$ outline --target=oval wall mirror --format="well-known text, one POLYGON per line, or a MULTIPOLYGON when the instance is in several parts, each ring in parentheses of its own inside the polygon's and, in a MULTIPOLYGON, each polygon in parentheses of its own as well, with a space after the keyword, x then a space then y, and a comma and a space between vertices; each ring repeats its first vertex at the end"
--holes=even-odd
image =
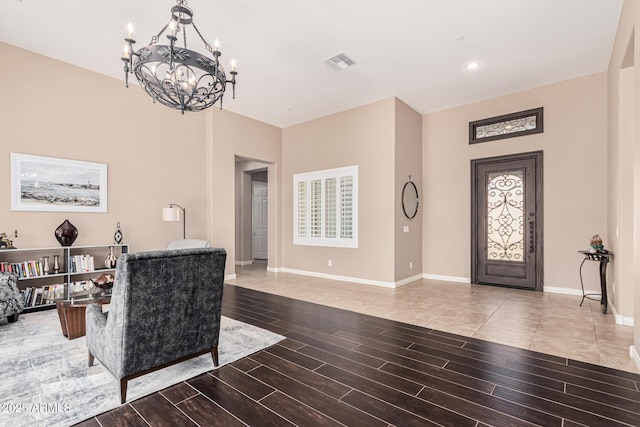
POLYGON ((406 217, 410 219, 414 218, 417 214, 419 201, 417 188, 413 182, 409 179, 404 185, 402 192, 402 205, 403 211, 406 217))

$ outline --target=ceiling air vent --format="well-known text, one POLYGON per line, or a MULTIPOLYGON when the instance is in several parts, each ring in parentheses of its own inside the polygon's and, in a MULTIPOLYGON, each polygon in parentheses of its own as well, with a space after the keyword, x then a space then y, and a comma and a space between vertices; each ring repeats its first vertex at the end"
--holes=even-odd
POLYGON ((353 60, 343 53, 339 53, 323 61, 322 62, 328 65, 336 70, 344 70, 356 64, 353 60))

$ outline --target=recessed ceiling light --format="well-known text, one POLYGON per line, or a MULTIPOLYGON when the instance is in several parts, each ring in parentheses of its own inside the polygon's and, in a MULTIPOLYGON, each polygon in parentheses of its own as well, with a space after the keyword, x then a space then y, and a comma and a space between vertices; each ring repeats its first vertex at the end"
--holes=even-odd
POLYGON ((468 63, 465 67, 465 69, 470 70, 474 70, 478 68, 480 64, 478 64, 480 63, 475 61, 468 63))

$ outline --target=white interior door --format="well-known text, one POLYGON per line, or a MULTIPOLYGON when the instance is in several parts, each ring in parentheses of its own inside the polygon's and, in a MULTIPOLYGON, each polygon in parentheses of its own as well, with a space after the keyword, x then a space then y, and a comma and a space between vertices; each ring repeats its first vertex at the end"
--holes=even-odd
POLYGON ((253 259, 268 259, 268 187, 267 183, 259 182, 252 182, 253 197, 252 202, 252 223, 253 243, 252 245, 253 259))

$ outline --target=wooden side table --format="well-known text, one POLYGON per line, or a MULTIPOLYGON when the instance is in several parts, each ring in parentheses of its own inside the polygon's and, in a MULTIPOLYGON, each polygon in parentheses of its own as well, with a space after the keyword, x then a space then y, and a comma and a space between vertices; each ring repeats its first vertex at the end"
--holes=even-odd
POLYGON ((580 305, 581 307, 585 298, 598 301, 598 299, 603 306, 603 313, 606 314, 608 302, 606 280, 606 272, 607 264, 613 260, 613 253, 609 252, 603 252, 577 251, 585 257, 579 267, 580 280, 583 296, 580 305), (584 287, 582 273, 582 268, 585 262, 586 261, 595 261, 600 263, 599 267, 601 291, 601 294, 586 294, 584 287), (592 297, 600 297, 597 299, 592 297))
POLYGON ((94 298, 90 298, 66 300, 60 300, 56 302, 56 306, 60 322, 63 335, 69 339, 73 339, 86 335, 86 306, 96 303, 101 305, 110 303, 111 296, 101 296, 94 298))

